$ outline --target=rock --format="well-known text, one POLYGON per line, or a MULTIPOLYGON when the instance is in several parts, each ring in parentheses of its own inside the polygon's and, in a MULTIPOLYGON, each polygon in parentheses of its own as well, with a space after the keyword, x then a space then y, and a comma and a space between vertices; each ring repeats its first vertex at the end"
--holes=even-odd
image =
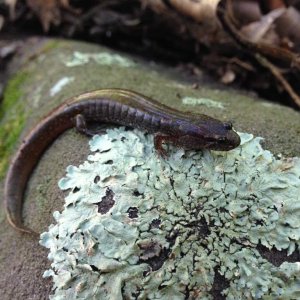
MULTIPOLYGON (((110 87, 115 87, 135 90, 176 108, 183 110, 207 114, 223 120, 233 120, 234 126, 237 130, 251 133, 264 138, 264 147, 276 155, 281 153, 285 156, 300 156, 300 119, 298 113, 289 108, 273 104, 249 95, 217 85, 204 76, 197 79, 184 78, 178 74, 151 63, 146 63, 137 59, 94 45, 56 40, 46 41, 34 40, 26 44, 21 55, 17 57, 14 66, 15 72, 7 86, 1 111, 0 136, 2 143, 0 147, 1 162, 0 173, 2 177, 1 194, 3 196, 3 180, 10 156, 20 142, 22 137, 46 114, 65 99, 88 90, 110 87), (200 87, 195 89, 195 82, 200 87), (35 51, 30 50, 34 46, 35 51)), ((62 210, 63 194, 57 187, 58 180, 64 176, 66 167, 71 164, 77 165, 85 160, 89 152, 87 137, 79 134, 74 130, 70 130, 60 136, 43 155, 30 180, 25 197, 24 214, 25 224, 39 232, 45 231, 53 221, 52 213, 56 210, 62 210)), ((43 272, 51 266, 47 258, 47 251, 39 245, 37 240, 14 231, 7 223, 1 200, 0 227, 1 242, 0 246, 2 274, 0 280, 1 299, 43 299, 49 296, 52 285, 51 280, 42 278, 43 272)), ((298 256, 292 261, 298 261, 298 256)))

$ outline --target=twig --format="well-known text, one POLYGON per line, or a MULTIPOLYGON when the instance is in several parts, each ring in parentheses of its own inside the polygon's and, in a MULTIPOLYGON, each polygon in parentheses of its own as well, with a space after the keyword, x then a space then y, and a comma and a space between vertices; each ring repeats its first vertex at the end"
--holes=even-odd
POLYGON ((295 67, 299 72, 300 69, 299 57, 295 54, 287 50, 276 47, 262 43, 254 43, 243 37, 233 24, 231 20, 230 15, 226 12, 232 4, 231 0, 221 0, 217 8, 217 15, 224 28, 239 45, 251 55, 264 67, 268 69, 271 73, 281 84, 286 91, 290 96, 295 105, 300 109, 300 98, 298 95, 276 66, 269 61, 269 58, 276 59, 279 61, 284 62, 288 64, 289 68, 295 67))
POLYGON ((292 87, 284 77, 276 66, 272 64, 269 60, 258 53, 257 54, 256 52, 255 57, 259 63, 268 69, 273 75, 282 85, 287 92, 293 100, 296 105, 300 108, 300 98, 297 93, 296 93, 292 87))
POLYGON ((230 15, 225 12, 231 7, 231 0, 221 0, 217 8, 217 15, 224 28, 231 36, 235 41, 243 47, 253 52, 257 52, 268 57, 279 60, 288 64, 289 67, 296 67, 300 72, 300 61, 299 56, 289 50, 280 48, 272 45, 273 46, 263 43, 254 43, 250 41, 241 35, 239 31, 236 29, 231 20, 230 15))

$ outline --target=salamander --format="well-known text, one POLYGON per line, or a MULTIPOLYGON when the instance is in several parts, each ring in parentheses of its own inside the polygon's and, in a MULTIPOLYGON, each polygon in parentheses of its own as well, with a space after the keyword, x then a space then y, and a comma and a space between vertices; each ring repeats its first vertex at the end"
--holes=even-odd
POLYGON ((162 145, 165 141, 187 149, 207 149, 225 151, 233 149, 240 144, 240 137, 232 128, 231 123, 225 123, 206 115, 181 112, 160 103, 141 94, 132 91, 121 89, 102 89, 81 94, 66 101, 52 111, 35 126, 24 139, 11 162, 6 178, 4 190, 5 205, 8 219, 10 224, 19 231, 32 233, 32 229, 26 228, 22 221, 23 198, 27 183, 32 172, 46 148, 63 132, 75 126, 79 132, 89 135, 93 134, 88 127, 88 123, 99 122, 123 125, 143 130, 154 135, 154 143, 156 150, 165 157, 166 153, 162 145))

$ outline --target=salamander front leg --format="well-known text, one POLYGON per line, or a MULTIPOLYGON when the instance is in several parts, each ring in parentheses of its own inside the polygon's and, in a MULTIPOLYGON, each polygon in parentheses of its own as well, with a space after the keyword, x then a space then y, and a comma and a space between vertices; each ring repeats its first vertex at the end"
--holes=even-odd
POLYGON ((176 144, 176 142, 178 138, 175 136, 170 136, 159 134, 155 134, 154 139, 154 144, 155 148, 159 154, 160 155, 164 158, 168 157, 167 156, 166 150, 162 147, 162 144, 165 142, 170 142, 176 144))

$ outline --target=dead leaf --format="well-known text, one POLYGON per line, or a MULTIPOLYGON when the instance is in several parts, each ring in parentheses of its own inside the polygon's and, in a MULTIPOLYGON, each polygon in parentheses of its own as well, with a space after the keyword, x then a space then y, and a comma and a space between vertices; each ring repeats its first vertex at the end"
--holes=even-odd
POLYGON ((42 25, 44 31, 47 32, 52 24, 58 26, 61 22, 61 10, 62 8, 71 12, 72 13, 77 14, 81 11, 75 9, 70 6, 69 1, 70 0, 27 0, 27 4, 38 17, 39 18, 42 25))
POLYGON ((236 76, 236 75, 232 70, 228 69, 226 71, 221 78, 221 82, 225 84, 227 84, 231 83, 235 80, 236 76))
POLYGON ((192 17, 195 21, 209 23, 216 23, 216 18, 215 16, 216 8, 218 4, 219 0, 204 0, 200 1, 180 0, 169 0, 170 5, 174 7, 178 11, 185 15, 192 17))
POLYGON ((300 49, 300 15, 299 11, 295 8, 293 7, 289 7, 283 15, 278 18, 275 22, 276 28, 276 30, 281 38, 285 38, 290 40, 295 46, 294 50, 299 51, 300 49))
POLYGON ((5 0, 5 4, 9 7, 9 11, 10 19, 13 20, 15 19, 15 8, 17 0, 5 0))
POLYGON ((245 26, 241 29, 241 34, 245 36, 245 38, 247 38, 252 42, 259 42, 271 28, 273 25, 275 20, 283 14, 286 10, 285 8, 279 8, 270 12, 266 15, 263 16, 259 21, 253 22, 245 26))
POLYGON ((61 16, 59 2, 56 0, 27 0, 27 4, 38 17, 39 18, 42 25, 44 31, 48 33, 51 24, 56 25, 56 26, 60 24, 61 20, 61 16))
POLYGON ((0 32, 4 24, 4 18, 1 14, 0 17, 0 32))

